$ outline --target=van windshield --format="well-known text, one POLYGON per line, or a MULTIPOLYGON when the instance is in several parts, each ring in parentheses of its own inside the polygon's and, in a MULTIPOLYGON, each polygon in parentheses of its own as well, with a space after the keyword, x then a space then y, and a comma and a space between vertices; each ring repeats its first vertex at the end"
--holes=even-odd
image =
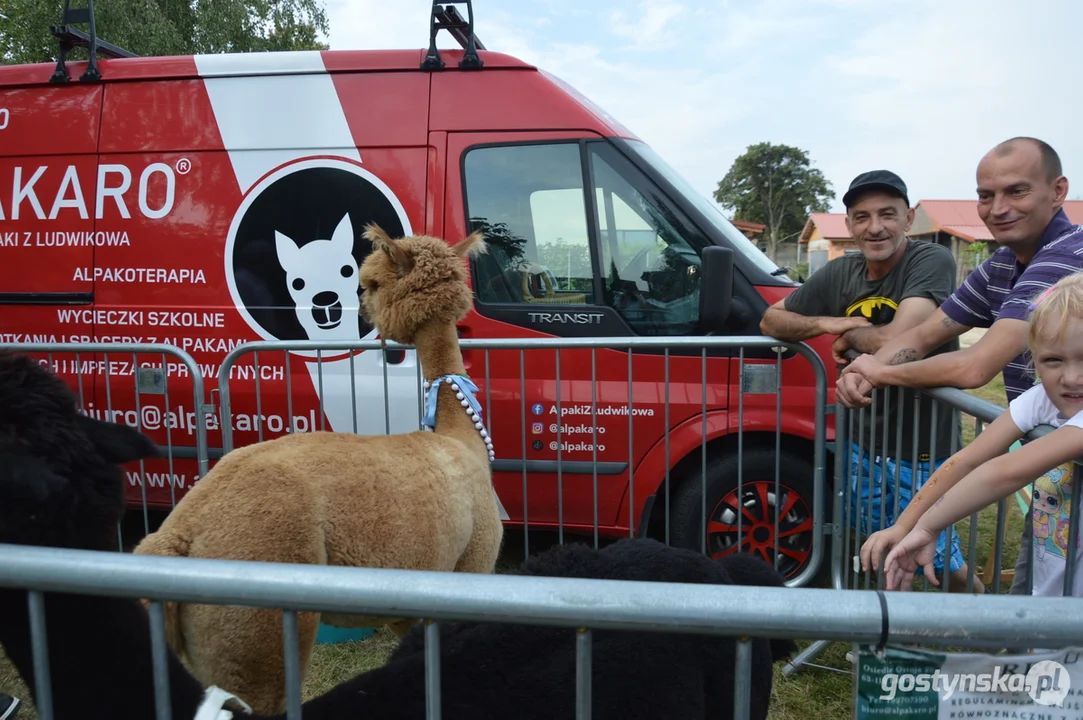
POLYGON ((757 247, 726 218, 718 207, 699 192, 646 143, 638 140, 622 139, 620 144, 638 156, 640 160, 652 167, 662 175, 680 192, 698 207, 706 219, 722 232, 731 243, 734 250, 741 253, 768 273, 776 275, 780 280, 794 282, 784 273, 779 273, 779 267, 762 251, 757 247))

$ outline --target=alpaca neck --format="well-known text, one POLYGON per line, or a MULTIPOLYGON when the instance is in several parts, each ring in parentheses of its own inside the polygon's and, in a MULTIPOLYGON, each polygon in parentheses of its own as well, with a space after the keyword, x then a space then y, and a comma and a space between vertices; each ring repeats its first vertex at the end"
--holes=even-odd
POLYGON ((446 324, 430 323, 423 326, 415 333, 414 342, 422 368, 424 378, 430 381, 438 377, 449 374, 465 375, 465 370, 454 325, 446 324))
MULTIPOLYGON (((424 325, 415 335, 414 342, 426 382, 431 382, 445 375, 466 375, 456 332, 454 325, 431 324, 424 325)), ((488 447, 462 403, 456 396, 450 382, 443 381, 437 390, 435 433, 455 437, 488 456, 488 447)))

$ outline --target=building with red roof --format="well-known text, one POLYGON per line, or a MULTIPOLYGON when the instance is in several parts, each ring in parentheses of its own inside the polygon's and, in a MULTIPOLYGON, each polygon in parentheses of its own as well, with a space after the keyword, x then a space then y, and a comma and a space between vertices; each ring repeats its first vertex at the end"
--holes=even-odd
MULTIPOLYGON (((962 282, 966 275, 998 247, 989 230, 978 215, 976 200, 921 200, 915 207, 915 218, 910 233, 912 238, 939 243, 949 248, 958 263, 957 282, 962 282)), ((1072 200, 1064 202, 1064 209, 1071 222, 1083 224, 1083 200, 1072 200)))
POLYGON ((736 220, 729 221, 747 237, 753 241, 757 241, 765 230, 767 225, 748 221, 736 220))
POLYGON ((856 249, 846 225, 846 213, 813 213, 808 218, 798 238, 798 245, 807 245, 808 270, 810 274, 831 260, 842 255, 848 250, 856 249))

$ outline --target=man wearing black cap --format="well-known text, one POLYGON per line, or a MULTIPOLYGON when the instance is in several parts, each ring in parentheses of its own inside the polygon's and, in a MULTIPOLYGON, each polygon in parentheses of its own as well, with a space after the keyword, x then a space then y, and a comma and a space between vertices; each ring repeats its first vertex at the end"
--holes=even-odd
MULTIPOLYGON (((875 353, 882 345, 930 317, 953 291, 956 267, 949 249, 937 244, 911 240, 907 235, 914 218, 904 181, 888 170, 872 170, 856 177, 843 197, 848 230, 859 252, 836 258, 808 277, 808 281, 766 311, 760 325, 762 333, 793 343, 820 335, 837 335, 833 350, 837 363, 845 364, 844 354, 852 349, 862 353, 875 353)), ((859 437, 851 437, 852 524, 861 516, 860 532, 864 535, 890 525, 935 468, 952 454, 953 414, 940 411, 933 423, 932 401, 905 389, 879 393, 875 414, 859 437), (913 438, 916 423, 919 438, 913 438), (920 403, 915 417, 915 401, 920 403)), ((967 571, 957 534, 951 533, 951 583, 957 587, 966 582, 967 571)), ((939 538, 934 566, 939 576, 943 571, 947 532, 939 538)), ((959 349, 957 337, 930 353, 950 352, 959 349)), ((985 592, 981 581, 975 577, 975 592, 985 592)))

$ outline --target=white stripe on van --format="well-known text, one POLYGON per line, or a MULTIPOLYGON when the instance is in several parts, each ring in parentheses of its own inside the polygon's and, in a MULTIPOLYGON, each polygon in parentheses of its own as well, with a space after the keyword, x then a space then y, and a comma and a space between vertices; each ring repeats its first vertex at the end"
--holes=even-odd
POLYGON ((204 78, 230 76, 294 74, 299 73, 325 73, 326 69, 322 57, 321 51, 295 51, 293 52, 266 52, 210 54, 194 56, 199 75, 204 78))
MULTIPOLYGON (((286 162, 314 155, 331 155, 362 161, 334 85, 323 63, 320 52, 256 53, 249 55, 196 55, 196 67, 204 82, 221 136, 242 193, 246 193, 267 173, 286 162), (252 76, 282 71, 302 74, 252 76)), ((355 421, 351 393, 351 363, 346 359, 306 363, 317 398, 321 395, 329 430, 352 433, 355 421)), ((356 426, 360 434, 385 434, 383 353, 372 349, 353 358, 353 383, 356 390, 356 426)), ((419 430, 419 388, 416 352, 410 351, 402 363, 387 367, 390 422, 391 433, 419 430)), ((404 212, 402 218, 406 234, 413 233, 404 212)), ((376 338, 375 330, 364 339, 376 338)))
POLYGON ((324 73, 317 75, 289 75, 254 78, 248 77, 209 78, 204 81, 224 145, 229 154, 242 193, 246 192, 265 174, 282 163, 315 154, 337 155, 358 161, 360 157, 331 77, 324 73))

